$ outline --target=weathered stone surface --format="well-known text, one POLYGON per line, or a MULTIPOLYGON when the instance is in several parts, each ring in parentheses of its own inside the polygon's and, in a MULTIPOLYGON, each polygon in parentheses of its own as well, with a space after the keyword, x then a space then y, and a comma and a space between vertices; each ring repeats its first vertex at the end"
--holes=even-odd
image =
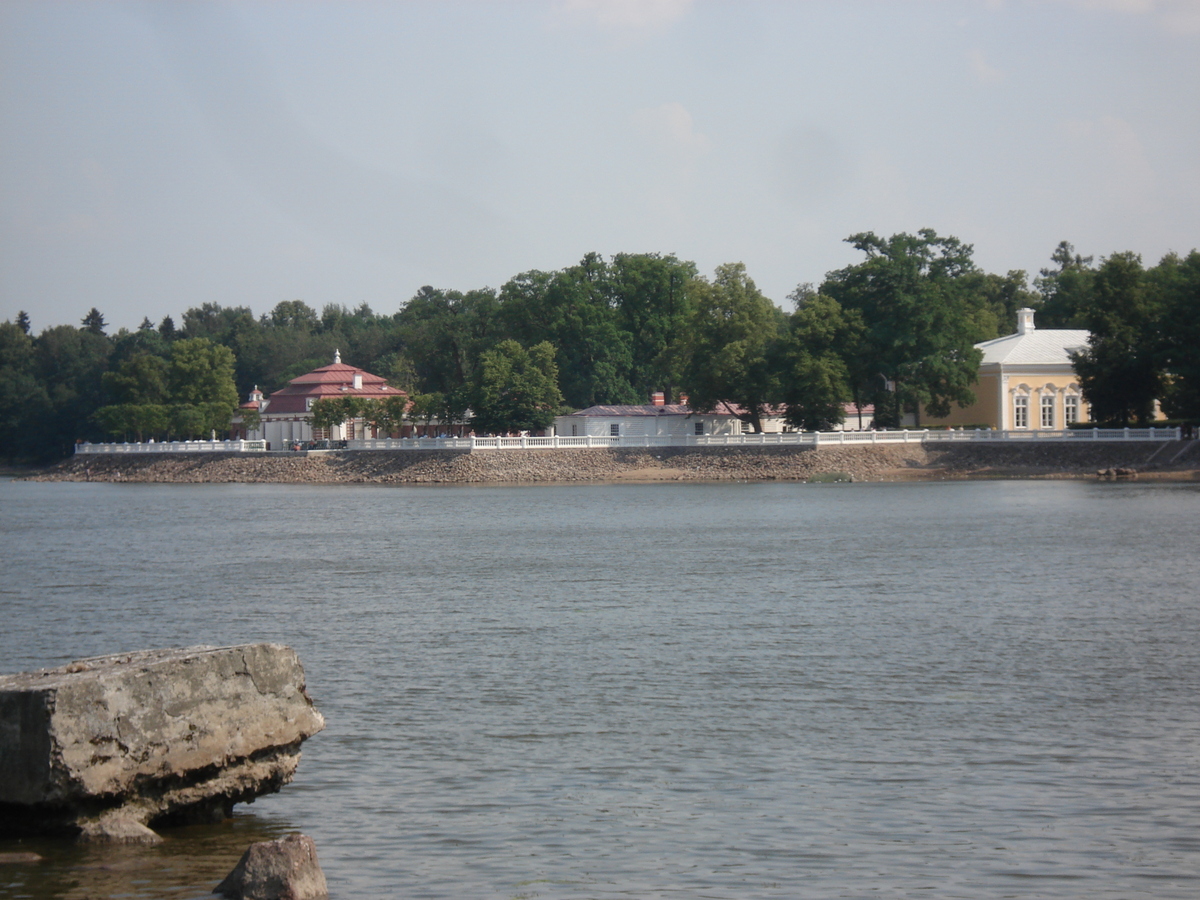
POLYGON ((304 672, 293 649, 274 643, 221 648, 201 647, 128 653, 82 660, 54 669, 0 677, 0 830, 11 833, 68 830, 88 839, 126 842, 155 839, 148 824, 218 819, 229 814, 233 805, 279 789, 294 777, 302 741, 324 728, 324 721, 305 691, 304 672))
POLYGON ((292 834, 280 840, 252 844, 229 875, 213 891, 233 900, 321 900, 328 896, 326 880, 317 860, 315 844, 310 837, 300 834, 292 834))

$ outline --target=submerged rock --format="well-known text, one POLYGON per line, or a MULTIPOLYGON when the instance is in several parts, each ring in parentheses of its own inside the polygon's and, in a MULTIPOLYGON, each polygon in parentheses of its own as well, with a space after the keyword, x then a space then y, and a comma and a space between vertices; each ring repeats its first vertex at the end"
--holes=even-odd
POLYGON ((278 790, 292 779, 299 761, 301 742, 324 728, 324 720, 305 691, 304 672, 293 649, 277 644, 254 644, 223 648, 201 647, 136 652, 81 660, 55 669, 0 677, 0 833, 70 832, 87 841, 146 842, 158 840, 149 825, 215 820, 230 815, 233 805, 278 790))
POLYGON ((226 878, 214 889, 214 893, 236 900, 321 900, 328 896, 326 880, 317 860, 315 844, 307 835, 293 834, 280 840, 252 843, 239 862, 226 878))

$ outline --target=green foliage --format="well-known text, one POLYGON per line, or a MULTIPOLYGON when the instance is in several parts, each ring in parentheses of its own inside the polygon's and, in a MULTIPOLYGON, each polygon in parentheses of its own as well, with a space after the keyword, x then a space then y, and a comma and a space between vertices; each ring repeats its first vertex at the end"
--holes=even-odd
POLYGON ((310 421, 314 430, 327 430, 357 416, 360 406, 358 398, 342 396, 342 397, 321 398, 312 403, 310 421))
POLYGON ((148 354, 140 354, 119 362, 115 368, 103 374, 102 383, 109 397, 119 404, 159 404, 167 402, 167 374, 168 364, 165 358, 148 354))
POLYGON ((542 342, 526 350, 517 341, 507 340, 482 354, 479 377, 473 392, 474 428, 484 433, 540 430, 549 426, 563 403, 563 396, 559 389, 554 347, 548 342, 542 342))
POLYGON ((776 359, 785 324, 784 314, 758 290, 742 263, 719 265, 711 282, 698 282, 695 294, 695 307, 688 329, 688 341, 681 385, 688 395, 691 408, 704 412, 711 411, 722 401, 732 402, 744 410, 745 420, 757 433, 762 431, 761 418, 778 397, 780 387, 776 359))
POLYGON ((825 431, 844 420, 843 405, 853 397, 848 359, 852 357, 864 331, 863 319, 856 311, 844 312, 837 301, 820 294, 811 296, 799 289, 793 294, 798 306, 789 321, 789 333, 782 350, 782 398, 786 408, 785 419, 791 426, 808 431, 825 431))
POLYGON ((1200 252, 1193 250, 1183 259, 1171 253, 1150 273, 1161 298, 1162 361, 1166 371, 1165 377, 1166 385, 1162 406, 1167 415, 1200 422, 1200 252))
POLYGON ((631 403, 641 399, 629 381, 632 359, 633 336, 621 328, 619 315, 610 297, 609 267, 598 254, 588 253, 579 264, 554 273, 528 272, 511 279, 501 290, 501 315, 507 335, 527 346, 546 341, 554 347, 557 366, 561 374, 561 388, 567 403, 577 408, 610 403, 631 403))
POLYGON ((392 373, 384 376, 407 380, 405 369, 415 372, 415 380, 399 387, 416 392, 449 394, 463 390, 475 376, 480 354, 496 342, 498 301, 494 291, 487 289, 462 293, 425 286, 394 316, 404 353, 392 353, 392 373))
POLYGON ((36 444, 43 418, 50 412, 51 404, 45 385, 39 378, 34 343, 20 322, 14 324, 6 321, 0 324, 0 457, 16 460, 31 460, 43 458, 43 450, 36 444))
POLYGON ((974 290, 977 270, 971 258, 974 249, 953 237, 941 237, 928 228, 915 235, 902 233, 885 240, 868 231, 846 239, 867 256, 866 261, 830 273, 820 290, 836 299, 844 309, 858 310, 864 322, 863 353, 854 360, 852 375, 859 383, 869 382, 872 371, 892 386, 890 393, 873 388, 878 424, 897 425, 905 409, 927 409, 933 416, 948 416, 952 402, 965 407, 976 399, 969 386, 975 382, 981 353, 974 348, 979 330, 979 293, 974 290))
POLYGON ((94 335, 100 336, 104 336, 107 325, 101 313, 94 306, 83 319, 81 324, 84 330, 94 335))
MULTIPOLYGON (((1024 271, 990 275, 974 267, 971 246, 927 230, 884 238, 867 231, 848 240, 866 255, 862 262, 827 274, 819 292, 805 285, 792 294, 797 310, 787 317, 759 292, 742 265, 721 266, 711 280, 697 277, 695 264, 662 254, 588 255, 560 271, 526 271, 501 286, 463 292, 424 287, 394 315, 328 302, 318 314, 302 300, 284 301, 257 319, 249 308, 206 303, 183 312, 180 328, 170 316, 110 335, 100 311, 91 308, 78 327, 56 325, 33 337, 27 313, 0 325, 0 458, 23 460, 49 459, 69 453, 76 440, 159 436, 200 437, 224 431, 238 403, 256 385, 268 393, 332 360, 335 349, 348 361, 383 376, 413 397, 413 417, 452 422, 474 406, 479 427, 502 431, 541 429, 560 408, 645 401, 657 389, 675 401, 684 390, 698 409, 726 401, 744 408, 753 429, 766 409, 781 403, 796 428, 827 428, 840 419, 844 402, 875 403, 878 424, 898 424, 903 409, 927 409, 938 416, 969 400, 978 359, 973 343, 1011 332, 1016 309, 1037 307, 1039 327, 1089 327, 1095 336, 1078 367, 1096 417, 1145 421, 1155 398, 1174 416, 1200 418, 1200 254, 1170 255, 1147 271, 1132 254, 1114 254, 1097 267, 1063 241, 1030 290, 1024 271)), ((390 434, 404 421, 406 398, 338 409, 330 424, 361 416, 390 434)))
POLYGON ((672 401, 675 387, 680 382, 687 325, 692 314, 697 271, 694 263, 680 261, 674 255, 644 254, 619 254, 612 258, 607 279, 610 302, 617 313, 620 328, 631 337, 628 381, 636 398, 643 400, 655 391, 663 389, 668 403, 672 401))
POLYGON ((1162 360, 1158 332, 1161 304, 1155 292, 1149 289, 1139 254, 1126 252, 1114 254, 1103 261, 1094 277, 1091 303, 1086 311, 1086 323, 1090 333, 1088 348, 1072 358, 1094 420, 1127 425, 1132 421, 1144 426, 1153 419, 1155 398, 1161 397, 1164 385, 1161 368, 1162 360))
POLYGON ((1057 267, 1040 269, 1040 277, 1035 280, 1035 286, 1041 297, 1041 302, 1035 305, 1039 327, 1057 329, 1083 329, 1087 327, 1087 310, 1091 304, 1095 271, 1091 266, 1094 257, 1075 254, 1073 245, 1066 241, 1061 241, 1050 257, 1057 267))

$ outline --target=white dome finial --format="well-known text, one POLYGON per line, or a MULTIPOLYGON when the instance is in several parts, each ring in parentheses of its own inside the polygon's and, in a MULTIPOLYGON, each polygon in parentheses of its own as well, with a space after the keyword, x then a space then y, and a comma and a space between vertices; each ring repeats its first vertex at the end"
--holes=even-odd
POLYGON ((340 350, 335 348, 334 364, 341 364, 340 350))

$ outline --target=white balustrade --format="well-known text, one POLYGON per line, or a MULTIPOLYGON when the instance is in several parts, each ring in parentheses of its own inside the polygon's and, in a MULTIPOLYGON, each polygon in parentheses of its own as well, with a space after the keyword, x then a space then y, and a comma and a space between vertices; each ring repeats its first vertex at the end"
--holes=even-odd
MULTIPOLYGON (((345 449, 372 451, 403 450, 444 450, 477 451, 508 449, 570 449, 595 448, 701 447, 806 446, 979 441, 1090 441, 1113 442, 1181 440, 1181 428, 1146 428, 1055 430, 928 430, 803 432, 735 435, 638 435, 532 436, 379 438, 347 441, 345 449)), ((230 441, 187 441, 128 443, 77 443, 75 452, 81 454, 162 453, 259 453, 267 451, 266 442, 261 440, 234 440, 230 441)))

